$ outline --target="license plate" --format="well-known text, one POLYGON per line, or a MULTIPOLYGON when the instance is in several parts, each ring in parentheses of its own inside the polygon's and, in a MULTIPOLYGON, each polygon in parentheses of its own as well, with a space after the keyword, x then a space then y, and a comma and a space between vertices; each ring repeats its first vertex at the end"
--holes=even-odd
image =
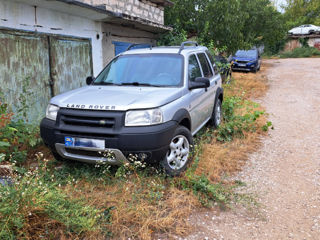
POLYGON ((238 66, 243 67, 247 66, 245 65, 247 64, 238 64, 238 66))
POLYGON ((65 146, 68 147, 82 147, 89 148, 105 150, 105 141, 103 140, 91 139, 81 138, 65 137, 65 146))

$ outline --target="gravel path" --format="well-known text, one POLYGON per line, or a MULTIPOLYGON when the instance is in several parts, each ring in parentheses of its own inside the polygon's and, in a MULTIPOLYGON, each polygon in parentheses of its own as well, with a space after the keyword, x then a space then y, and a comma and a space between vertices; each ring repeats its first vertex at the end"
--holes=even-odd
POLYGON ((199 213, 195 213, 190 219, 197 229, 194 234, 187 237, 187 239, 244 239, 320 239, 320 58, 310 58, 308 59, 296 59, 266 60, 273 66, 267 70, 267 74, 270 84, 270 88, 266 96, 260 102, 265 107, 274 126, 274 130, 269 130, 269 136, 264 138, 260 150, 251 155, 249 161, 242 171, 235 178, 247 183, 245 190, 250 193, 255 193, 260 204, 259 213, 237 206, 232 210, 221 212, 216 211, 199 213))

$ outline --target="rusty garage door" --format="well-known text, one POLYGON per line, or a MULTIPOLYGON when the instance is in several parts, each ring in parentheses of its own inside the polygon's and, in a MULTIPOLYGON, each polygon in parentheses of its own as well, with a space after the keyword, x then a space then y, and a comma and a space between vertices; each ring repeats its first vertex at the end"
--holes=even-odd
POLYGON ((49 81, 49 66, 48 41, 46 36, 37 36, 32 34, 7 31, 0 31, 0 85, 1 91, 4 96, 5 100, 16 114, 19 108, 22 112, 24 107, 30 109, 25 109, 28 114, 28 120, 34 120, 39 119, 45 109, 51 95, 48 83, 49 81), (25 91, 23 91, 24 85, 25 87, 25 91))
POLYGON ((92 75, 91 52, 91 45, 89 40, 51 37, 50 40, 50 47, 51 65, 53 85, 53 91, 55 95, 80 87, 85 85, 85 81, 86 77, 92 75))
POLYGON ((46 107, 51 97, 58 94, 84 85, 86 76, 92 75, 91 41, 87 39, 73 38, 61 36, 57 36, 2 29, 0 29, 0 89, 6 101, 15 113, 24 105, 29 107, 28 112, 28 120, 39 121, 44 115, 46 107), (25 100, 26 104, 22 104, 25 100))

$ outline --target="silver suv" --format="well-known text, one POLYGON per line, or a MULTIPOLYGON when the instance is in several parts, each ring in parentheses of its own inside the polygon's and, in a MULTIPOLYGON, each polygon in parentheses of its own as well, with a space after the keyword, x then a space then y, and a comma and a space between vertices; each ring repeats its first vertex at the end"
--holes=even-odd
POLYGON ((91 163, 103 162, 116 165, 122 164, 133 159, 150 163, 159 163, 169 175, 176 176, 186 169, 191 159, 190 153, 193 147, 193 136, 208 122, 217 127, 221 120, 221 104, 223 100, 223 90, 221 86, 221 78, 217 71, 212 58, 206 47, 200 46, 194 42, 185 42, 179 47, 162 47, 138 49, 130 49, 114 58, 95 79, 91 77, 87 78, 87 86, 59 95, 51 99, 46 112, 46 117, 42 120, 40 128, 43 141, 52 150, 54 157, 60 160, 68 159, 91 163))

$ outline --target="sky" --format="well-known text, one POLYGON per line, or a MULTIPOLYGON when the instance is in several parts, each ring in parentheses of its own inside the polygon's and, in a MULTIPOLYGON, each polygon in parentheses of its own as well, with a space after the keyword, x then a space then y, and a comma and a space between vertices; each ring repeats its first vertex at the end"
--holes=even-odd
POLYGON ((278 9, 278 11, 283 12, 283 8, 282 10, 281 5, 286 4, 286 0, 273 0, 273 3, 274 1, 278 9))

